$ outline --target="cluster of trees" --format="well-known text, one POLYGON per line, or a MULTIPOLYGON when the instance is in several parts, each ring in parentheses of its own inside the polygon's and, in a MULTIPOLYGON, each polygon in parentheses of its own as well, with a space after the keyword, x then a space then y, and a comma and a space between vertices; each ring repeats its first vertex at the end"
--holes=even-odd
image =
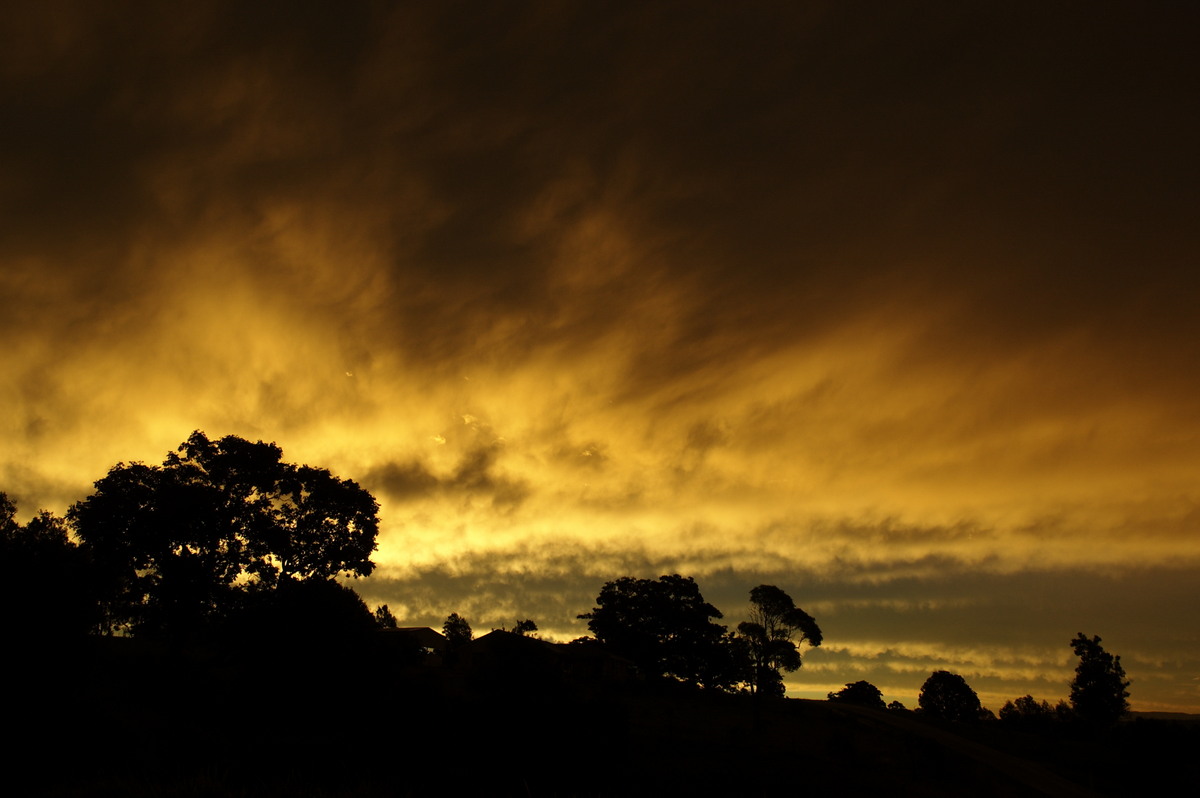
MULTIPOLYGON (((17 522, 15 505, 0 493, 0 586, 8 629, 28 633, 50 628, 82 632, 92 629, 161 638, 187 638, 246 625, 301 630, 396 627, 396 619, 384 604, 372 614, 354 591, 338 583, 337 577, 370 575, 378 528, 378 503, 354 481, 336 478, 327 470, 284 462, 278 445, 228 436, 213 441, 197 430, 158 466, 119 463, 95 484, 95 493, 70 508, 65 519, 42 512, 23 525, 17 522), (46 574, 56 574, 59 583, 39 609, 31 610, 26 599, 46 574)), ((652 579, 624 577, 603 584, 592 611, 582 614, 595 641, 632 662, 643 674, 721 690, 743 690, 763 696, 782 696, 784 674, 802 667, 801 645, 821 646, 822 632, 815 620, 778 587, 762 584, 750 591, 750 616, 732 631, 717 622, 723 614, 704 599, 694 579, 674 574, 652 579)), ((1128 684, 1119 659, 1102 649, 1100 638, 1079 634, 1070 643, 1080 662, 1071 685, 1070 703, 1053 708, 1028 696, 1006 703, 1000 719, 1032 721, 1068 715, 1092 723, 1110 723, 1128 712, 1128 684)), ((970 721, 985 713, 974 690, 957 674, 937 670, 924 682, 918 702, 922 713, 952 721, 970 721)), ((862 680, 828 695, 831 700, 878 708, 885 706, 879 689, 862 680)), ((472 640, 471 626, 453 613, 442 628, 451 647, 472 640)), ((536 623, 525 618, 514 625, 517 635, 537 631, 536 623)))
MULTIPOLYGON (((603 584, 592 611, 577 616, 586 621, 593 636, 577 638, 572 645, 599 645, 612 654, 627 660, 642 676, 704 688, 772 696, 784 695, 783 673, 797 670, 802 664, 800 645, 820 646, 822 633, 814 618, 796 606, 792 598, 777 586, 761 585, 750 591, 750 618, 731 631, 716 622, 723 614, 704 599, 694 578, 673 574, 651 579, 624 577, 603 584)), ((443 623, 442 632, 451 653, 474 638, 469 621, 457 613, 451 613, 443 623)), ((517 620, 510 632, 520 636, 536 632, 538 627, 532 619, 517 620)))
MULTIPOLYGON (((442 633, 448 647, 453 650, 462 646, 474 639, 474 632, 468 620, 457 612, 453 612, 443 621, 442 633)), ((531 619, 522 619, 515 622, 513 629, 509 630, 505 627, 492 631, 505 631, 520 636, 526 636, 538 631, 537 623, 531 619)), ((395 623, 388 625, 394 628, 395 623)), ((386 605, 382 605, 385 610, 386 605)))
POLYGON ((657 580, 625 577, 603 584, 592 611, 577 616, 587 621, 594 638, 607 646, 611 651, 632 661, 645 674, 723 690, 744 689, 763 696, 781 696, 784 692, 782 672, 793 672, 802 666, 800 645, 820 646, 822 633, 814 618, 796 606, 792 598, 777 586, 761 585, 750 591, 750 617, 733 632, 715 621, 723 617, 720 611, 704 600, 694 579, 676 574, 660 576, 657 580))
POLYGON ((1045 700, 1039 701, 1030 695, 1007 701, 999 713, 1000 720, 1027 727, 1038 728, 1053 722, 1076 721, 1093 726, 1106 726, 1114 723, 1129 713, 1128 688, 1130 684, 1119 657, 1103 649, 1100 636, 1089 637, 1080 632, 1070 642, 1072 650, 1079 659, 1070 687, 1069 701, 1061 700, 1053 707, 1045 700))
MULTIPOLYGON (((1103 649, 1099 636, 1088 637, 1079 632, 1070 644, 1079 660, 1070 688, 1070 703, 1061 700, 1054 708, 1045 700, 1039 702, 1030 695, 1007 701, 999 713, 999 720, 1027 727, 1038 727, 1053 721, 1076 721, 1095 726, 1111 725, 1128 713, 1128 680, 1118 657, 1103 649)), ((932 673, 922 686, 918 700, 919 711, 928 716, 951 722, 966 723, 995 717, 983 707, 977 695, 962 676, 941 669, 932 673)), ((857 681, 827 695, 829 700, 878 709, 885 709, 881 691, 868 681, 857 681)), ((894 701, 885 708, 900 710, 906 709, 901 703, 894 701)))
MULTIPOLYGON (((0 550, 8 612, 18 608, 28 627, 89 630, 179 641, 272 629, 277 636, 396 626, 397 621, 385 604, 371 613, 355 592, 336 579, 370 575, 378 530, 378 504, 368 491, 323 469, 285 462, 278 445, 228 436, 214 440, 197 430, 159 465, 120 462, 95 484, 95 491, 60 518, 44 512, 23 526, 15 521, 15 506, 0 494, 0 550), (42 616, 29 612, 23 599, 46 574, 59 574, 65 587, 53 592, 62 606, 47 606, 42 616)), ((584 615, 596 640, 633 662, 643 673, 702 685, 774 695, 783 694, 782 673, 801 666, 798 644, 821 645, 821 630, 780 588, 764 585, 751 590, 751 617, 732 632, 715 622, 722 614, 703 599, 694 580, 671 574, 655 580, 627 577, 604 584, 593 611, 584 615)), ((473 632, 465 619, 453 613, 442 628, 452 648, 470 640, 473 632)), ((537 631, 536 623, 526 618, 513 626, 517 635, 537 631)))

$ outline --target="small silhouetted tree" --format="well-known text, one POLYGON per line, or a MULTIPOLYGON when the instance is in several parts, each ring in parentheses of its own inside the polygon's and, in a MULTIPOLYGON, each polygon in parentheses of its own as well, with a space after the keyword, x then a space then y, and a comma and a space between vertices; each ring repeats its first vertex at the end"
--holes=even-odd
POLYGON ((1070 700, 1075 716, 1080 720, 1090 724, 1105 725, 1114 723, 1129 711, 1127 688, 1130 683, 1120 662, 1120 657, 1112 655, 1101 646, 1101 638, 1095 635, 1089 639, 1081 631, 1071 642, 1072 649, 1080 659, 1071 685, 1070 700))
POLYGON ((518 635, 523 636, 536 632, 538 629, 537 623, 530 619, 526 619, 522 620, 518 620, 514 626, 513 632, 518 635))
POLYGON ((889 711, 902 712, 909 712, 908 708, 899 700, 893 700, 887 704, 887 708, 889 711))
POLYGON ((749 685, 751 693, 768 696, 781 696, 785 693, 781 671, 791 672, 801 668, 802 661, 797 644, 805 642, 814 647, 821 646, 822 636, 820 628, 811 616, 796 606, 792 598, 780 588, 770 585, 760 585, 750 591, 751 608, 749 621, 738 624, 738 635, 745 640, 751 662, 749 685))
POLYGON ((979 719, 982 707, 977 695, 962 676, 943 670, 932 672, 922 687, 917 701, 922 712, 930 716, 946 720, 960 722, 972 722, 979 719))
POLYGON ((455 611, 447 617, 443 625, 443 633, 447 640, 448 645, 453 649, 459 648, 473 640, 473 632, 469 622, 455 611))
POLYGON ((722 643, 727 629, 711 620, 722 618, 721 613, 704 599, 693 578, 674 575, 662 575, 658 580, 624 577, 604 584, 597 598, 597 608, 578 617, 586 620, 594 636, 616 653, 629 659, 646 675, 675 678, 688 683, 716 686, 723 668, 712 668, 712 663, 720 662, 727 653, 722 643))
POLYGON ((378 626, 383 629, 394 629, 398 627, 398 622, 396 618, 389 608, 387 604, 381 604, 374 610, 373 615, 378 626))
POLYGON ((881 691, 872 684, 864 680, 848 683, 841 690, 828 693, 827 698, 832 701, 877 709, 885 709, 886 707, 881 691))

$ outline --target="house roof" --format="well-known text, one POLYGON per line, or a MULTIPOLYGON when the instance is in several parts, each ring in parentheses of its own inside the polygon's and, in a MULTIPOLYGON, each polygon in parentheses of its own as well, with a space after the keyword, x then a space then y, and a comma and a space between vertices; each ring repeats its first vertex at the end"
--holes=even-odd
POLYGON ((392 635, 403 636, 414 641, 423 647, 438 650, 444 649, 447 644, 447 639, 443 634, 429 627, 397 627, 397 628, 381 630, 385 633, 392 635))

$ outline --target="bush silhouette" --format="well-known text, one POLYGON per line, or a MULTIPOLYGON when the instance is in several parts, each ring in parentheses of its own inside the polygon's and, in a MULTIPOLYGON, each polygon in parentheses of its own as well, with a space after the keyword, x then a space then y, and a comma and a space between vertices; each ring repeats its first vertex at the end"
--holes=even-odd
POLYGON ((883 700, 881 691, 872 684, 864 680, 851 683, 847 683, 845 687, 838 691, 828 693, 828 700, 838 702, 878 709, 883 709, 887 708, 883 700))

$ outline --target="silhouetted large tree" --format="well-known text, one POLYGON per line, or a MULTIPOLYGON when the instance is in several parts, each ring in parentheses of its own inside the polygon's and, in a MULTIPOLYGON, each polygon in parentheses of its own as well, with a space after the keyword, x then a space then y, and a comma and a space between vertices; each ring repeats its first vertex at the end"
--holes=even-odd
POLYGON ((676 575, 662 575, 658 580, 624 577, 604 584, 597 598, 597 608, 577 617, 587 620, 593 635, 613 651, 631 660, 647 675, 673 677, 689 683, 718 686, 722 678, 715 672, 728 653, 724 643, 725 627, 712 621, 723 616, 715 607, 705 601, 693 578, 676 575))
POLYGON ((812 616, 796 606, 792 598, 780 588, 770 585, 760 585, 750 591, 751 607, 750 620, 739 624, 738 633, 746 642, 752 665, 750 686, 752 693, 783 696, 784 692, 781 670, 791 672, 801 668, 802 662, 797 643, 807 642, 814 647, 822 645, 822 632, 812 616))
POLYGON ((951 721, 969 722, 978 720, 982 709, 978 696, 961 675, 941 670, 932 673, 922 686, 918 699, 919 708, 928 715, 951 721))
POLYGON ((282 462, 282 450, 273 443, 251 442, 231 435, 212 442, 198 430, 159 466, 120 463, 95 484, 96 492, 70 509, 68 517, 106 584, 105 606, 108 626, 145 634, 188 633, 221 618, 240 603, 246 593, 271 589, 298 580, 329 580, 338 575, 369 575, 378 527, 377 501, 353 481, 337 479, 326 470, 282 462))
POLYGON ((1089 639, 1081 631, 1071 642, 1072 650, 1080 659, 1071 685, 1070 702, 1077 718, 1087 723, 1102 724, 1114 723, 1129 711, 1127 688, 1130 683, 1120 662, 1120 657, 1112 655, 1101 646, 1101 637, 1095 636, 1089 639))

